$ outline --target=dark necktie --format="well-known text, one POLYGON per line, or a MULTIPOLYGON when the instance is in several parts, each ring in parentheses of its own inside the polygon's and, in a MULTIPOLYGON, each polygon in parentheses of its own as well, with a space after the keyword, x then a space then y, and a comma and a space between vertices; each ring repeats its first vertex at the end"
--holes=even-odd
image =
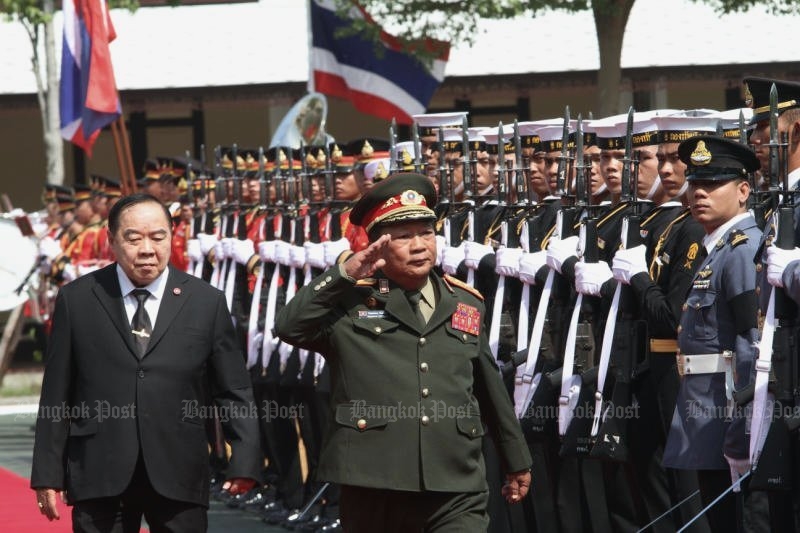
POLYGON ((412 309, 417 317, 419 321, 421 326, 425 326, 427 322, 420 308, 420 302, 422 298, 422 295, 420 291, 408 291, 406 295, 411 305, 412 309))
POLYGON ((130 293, 137 299, 138 305, 131 323, 132 332, 134 336, 138 350, 139 357, 142 357, 146 351, 152 330, 150 319, 145 307, 145 302, 150 295, 149 291, 145 289, 135 289, 130 293))

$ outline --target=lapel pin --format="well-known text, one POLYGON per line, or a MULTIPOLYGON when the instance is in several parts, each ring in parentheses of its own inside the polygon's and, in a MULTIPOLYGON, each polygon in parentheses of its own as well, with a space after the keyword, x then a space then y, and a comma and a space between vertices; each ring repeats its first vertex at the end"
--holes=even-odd
POLYGON ((173 294, 177 296, 181 294, 181 289, 176 287, 176 288, 173 289, 173 294))

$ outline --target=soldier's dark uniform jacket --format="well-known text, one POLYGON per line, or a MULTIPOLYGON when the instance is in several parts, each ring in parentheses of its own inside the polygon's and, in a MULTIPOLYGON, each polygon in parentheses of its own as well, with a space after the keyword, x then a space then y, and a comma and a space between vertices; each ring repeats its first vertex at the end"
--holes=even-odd
MULTIPOLYGON (((761 234, 753 217, 748 214, 739 219, 722 238, 715 242, 694 276, 681 318, 678 336, 680 354, 685 357, 702 354, 721 354, 727 350, 733 353, 734 386, 737 391, 750 383, 758 335, 755 312, 756 306, 754 257, 761 234)), ((721 372, 692 375, 687 373, 683 375, 670 431, 664 453, 664 466, 685 469, 728 469, 723 453, 733 458, 743 459, 748 457, 749 438, 745 434, 745 418, 740 414, 727 412, 729 402, 726 393, 726 374, 721 372)))

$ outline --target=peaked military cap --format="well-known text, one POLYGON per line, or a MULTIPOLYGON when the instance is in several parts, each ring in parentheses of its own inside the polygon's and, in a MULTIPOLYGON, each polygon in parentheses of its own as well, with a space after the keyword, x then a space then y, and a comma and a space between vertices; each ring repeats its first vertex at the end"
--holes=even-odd
POLYGON ((349 215, 351 223, 361 226, 367 231, 378 224, 386 224, 418 220, 435 220, 436 216, 433 209, 436 203, 436 193, 432 183, 427 177, 414 173, 398 173, 375 184, 355 205, 349 215))
POLYGON ((687 180, 711 180, 716 181, 746 178, 748 173, 757 170, 760 166, 757 158, 750 148, 740 143, 712 135, 700 135, 679 143, 678 150, 679 157, 688 167, 686 171, 687 180))
POLYGON ((744 79, 745 104, 753 109, 752 124, 769 119, 769 96, 772 84, 775 84, 777 91, 777 108, 779 114, 789 109, 800 107, 800 83, 798 82, 756 77, 749 77, 744 79))

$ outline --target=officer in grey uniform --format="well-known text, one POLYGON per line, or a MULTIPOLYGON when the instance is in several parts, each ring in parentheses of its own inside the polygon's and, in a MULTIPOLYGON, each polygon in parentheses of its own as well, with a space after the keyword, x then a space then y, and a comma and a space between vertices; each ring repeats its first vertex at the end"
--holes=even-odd
MULTIPOLYGON (((704 228, 706 233, 699 256, 706 255, 695 274, 683 308, 679 326, 677 364, 681 380, 676 407, 665 447, 663 463, 665 467, 697 471, 702 503, 706 506, 749 470, 749 439, 745 432, 746 417, 734 409, 733 392, 747 386, 751 380, 758 334, 757 319, 756 273, 753 261, 761 235, 754 218, 746 209, 750 190, 746 174, 758 169, 758 160, 749 148, 738 143, 710 135, 700 135, 679 144, 679 158, 688 166, 689 196, 693 216, 704 228)), ((740 505, 743 499, 729 493, 706 513, 713 531, 734 531, 750 518, 743 513, 750 505, 740 505)), ((746 480, 741 487, 742 494, 748 493, 746 480)))

